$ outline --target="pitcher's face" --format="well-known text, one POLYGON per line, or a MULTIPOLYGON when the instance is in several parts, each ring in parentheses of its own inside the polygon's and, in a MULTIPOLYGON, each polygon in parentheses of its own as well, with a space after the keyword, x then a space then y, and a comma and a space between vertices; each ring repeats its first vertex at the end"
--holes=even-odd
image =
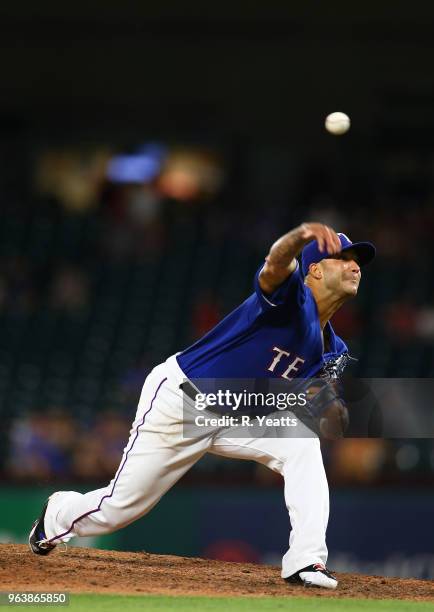
POLYGON ((361 277, 361 272, 357 255, 352 249, 349 249, 331 257, 326 258, 320 262, 324 277, 324 283, 327 288, 337 292, 335 293, 351 296, 357 295, 361 277))

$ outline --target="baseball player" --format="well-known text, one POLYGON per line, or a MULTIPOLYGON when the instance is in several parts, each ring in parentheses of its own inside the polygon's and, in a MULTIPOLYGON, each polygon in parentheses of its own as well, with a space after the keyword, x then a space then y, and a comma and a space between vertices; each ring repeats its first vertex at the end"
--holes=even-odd
POLYGON ((260 462, 283 476, 285 499, 291 522, 289 548, 282 560, 282 577, 289 582, 334 589, 338 581, 327 569, 326 530, 329 512, 329 493, 318 436, 276 437, 232 437, 226 428, 207 429, 189 438, 183 436, 183 425, 194 418, 193 401, 198 388, 190 381, 204 379, 278 379, 282 381, 313 378, 331 366, 342 370, 348 354, 347 346, 334 332, 330 322, 331 317, 348 299, 356 296, 361 276, 360 267, 374 259, 375 247, 367 242, 352 243, 346 235, 320 223, 303 223, 276 241, 254 279, 255 292, 196 343, 154 368, 145 380, 136 415, 118 470, 108 486, 83 494, 72 491, 59 491, 51 495, 31 530, 29 538, 30 549, 36 554, 47 555, 59 542, 66 542, 74 536, 95 536, 112 532, 126 526, 149 512, 166 492, 207 452, 223 456, 260 462), (296 259, 301 253, 301 265, 296 259))

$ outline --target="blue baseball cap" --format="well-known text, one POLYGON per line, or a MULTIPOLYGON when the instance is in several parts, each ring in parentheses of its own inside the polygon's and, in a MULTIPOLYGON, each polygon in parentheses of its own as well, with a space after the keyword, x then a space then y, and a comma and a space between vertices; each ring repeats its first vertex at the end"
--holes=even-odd
MULTIPOLYGON (((337 233, 342 246, 341 253, 351 249, 357 254, 360 266, 363 266, 369 263, 375 258, 376 252, 375 246, 369 242, 360 242, 352 243, 350 239, 343 233, 337 233)), ((327 251, 321 252, 318 247, 318 242, 315 240, 306 245, 303 249, 301 255, 301 263, 303 275, 306 276, 309 270, 309 266, 313 263, 317 263, 322 260, 327 258, 331 258, 334 256, 328 254, 327 251)))

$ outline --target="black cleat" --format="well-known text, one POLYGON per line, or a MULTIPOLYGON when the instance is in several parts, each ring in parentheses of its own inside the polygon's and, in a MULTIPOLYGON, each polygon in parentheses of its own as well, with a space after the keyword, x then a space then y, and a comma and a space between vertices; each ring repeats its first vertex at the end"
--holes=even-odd
POLYGON ((44 526, 44 520, 46 511, 50 497, 45 504, 42 511, 41 515, 33 524, 31 531, 29 535, 29 547, 31 551, 35 554, 42 555, 48 555, 56 546, 56 544, 52 544, 48 542, 46 536, 44 526))
POLYGON ((321 587, 331 589, 335 589, 338 583, 337 579, 330 573, 324 565, 320 563, 318 563, 305 567, 289 577, 285 578, 286 582, 294 584, 302 584, 306 587, 321 587))

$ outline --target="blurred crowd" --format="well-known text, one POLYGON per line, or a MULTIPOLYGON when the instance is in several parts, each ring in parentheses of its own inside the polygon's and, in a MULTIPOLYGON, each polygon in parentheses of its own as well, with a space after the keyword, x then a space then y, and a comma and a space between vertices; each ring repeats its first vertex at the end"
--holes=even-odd
MULTIPOLYGON (((374 241, 379 257, 369 270, 364 271, 360 298, 344 307, 334 318, 335 330, 343 336, 358 359, 358 376, 432 376, 434 371, 434 289, 430 280, 434 265, 434 161, 429 154, 382 151, 363 168, 350 156, 337 161, 311 160, 299 167, 289 158, 251 156, 248 161, 232 163, 220 151, 218 164, 209 156, 174 156, 169 171, 162 166, 143 178, 122 178, 123 166, 111 166, 112 175, 104 174, 100 156, 87 175, 92 187, 78 185, 76 164, 71 176, 60 175, 54 182, 47 159, 39 193, 26 200, 4 199, 0 232, 0 325, 3 341, 0 347, 0 409, 8 425, 1 435, 0 472, 11 480, 105 480, 114 474, 127 438, 140 389, 147 372, 164 357, 188 345, 212 327, 251 291, 252 277, 274 239, 303 220, 323 221, 354 238, 374 241), (198 180, 196 170, 209 180, 198 180), (52 404, 63 408, 49 411, 52 404)), ((394 483, 405 477, 434 481, 434 452, 431 441, 394 442, 377 439, 347 440, 324 445, 326 464, 333 483, 394 483)), ((195 472, 195 478, 227 478, 223 460, 207 457, 195 472)), ((230 476, 273 483, 276 477, 256 466, 231 468, 230 476)))
POLYGON ((71 415, 59 410, 54 410, 47 413, 36 413, 14 420, 10 428, 10 444, 9 451, 5 464, 5 473, 7 477, 20 482, 36 480, 41 483, 55 481, 66 481, 70 479, 87 481, 105 479, 113 476, 118 466, 122 452, 128 438, 130 423, 117 412, 106 412, 98 415, 89 423, 78 420, 71 415))
MULTIPOLYGON (((9 447, 4 466, 3 476, 8 479, 23 483, 35 481, 41 483, 66 483, 71 481, 90 482, 108 482, 115 474, 127 442, 132 419, 115 411, 106 411, 85 422, 62 410, 53 410, 26 415, 12 421, 9 433, 9 447)), ((329 479, 335 485, 431 484, 434 479, 434 443, 430 440, 384 440, 380 438, 349 438, 335 441, 322 441, 323 455, 329 479)), ((201 482, 211 484, 239 483, 272 486, 280 484, 280 476, 255 463, 235 462, 209 455, 203 458, 184 480, 191 483, 201 482)))

